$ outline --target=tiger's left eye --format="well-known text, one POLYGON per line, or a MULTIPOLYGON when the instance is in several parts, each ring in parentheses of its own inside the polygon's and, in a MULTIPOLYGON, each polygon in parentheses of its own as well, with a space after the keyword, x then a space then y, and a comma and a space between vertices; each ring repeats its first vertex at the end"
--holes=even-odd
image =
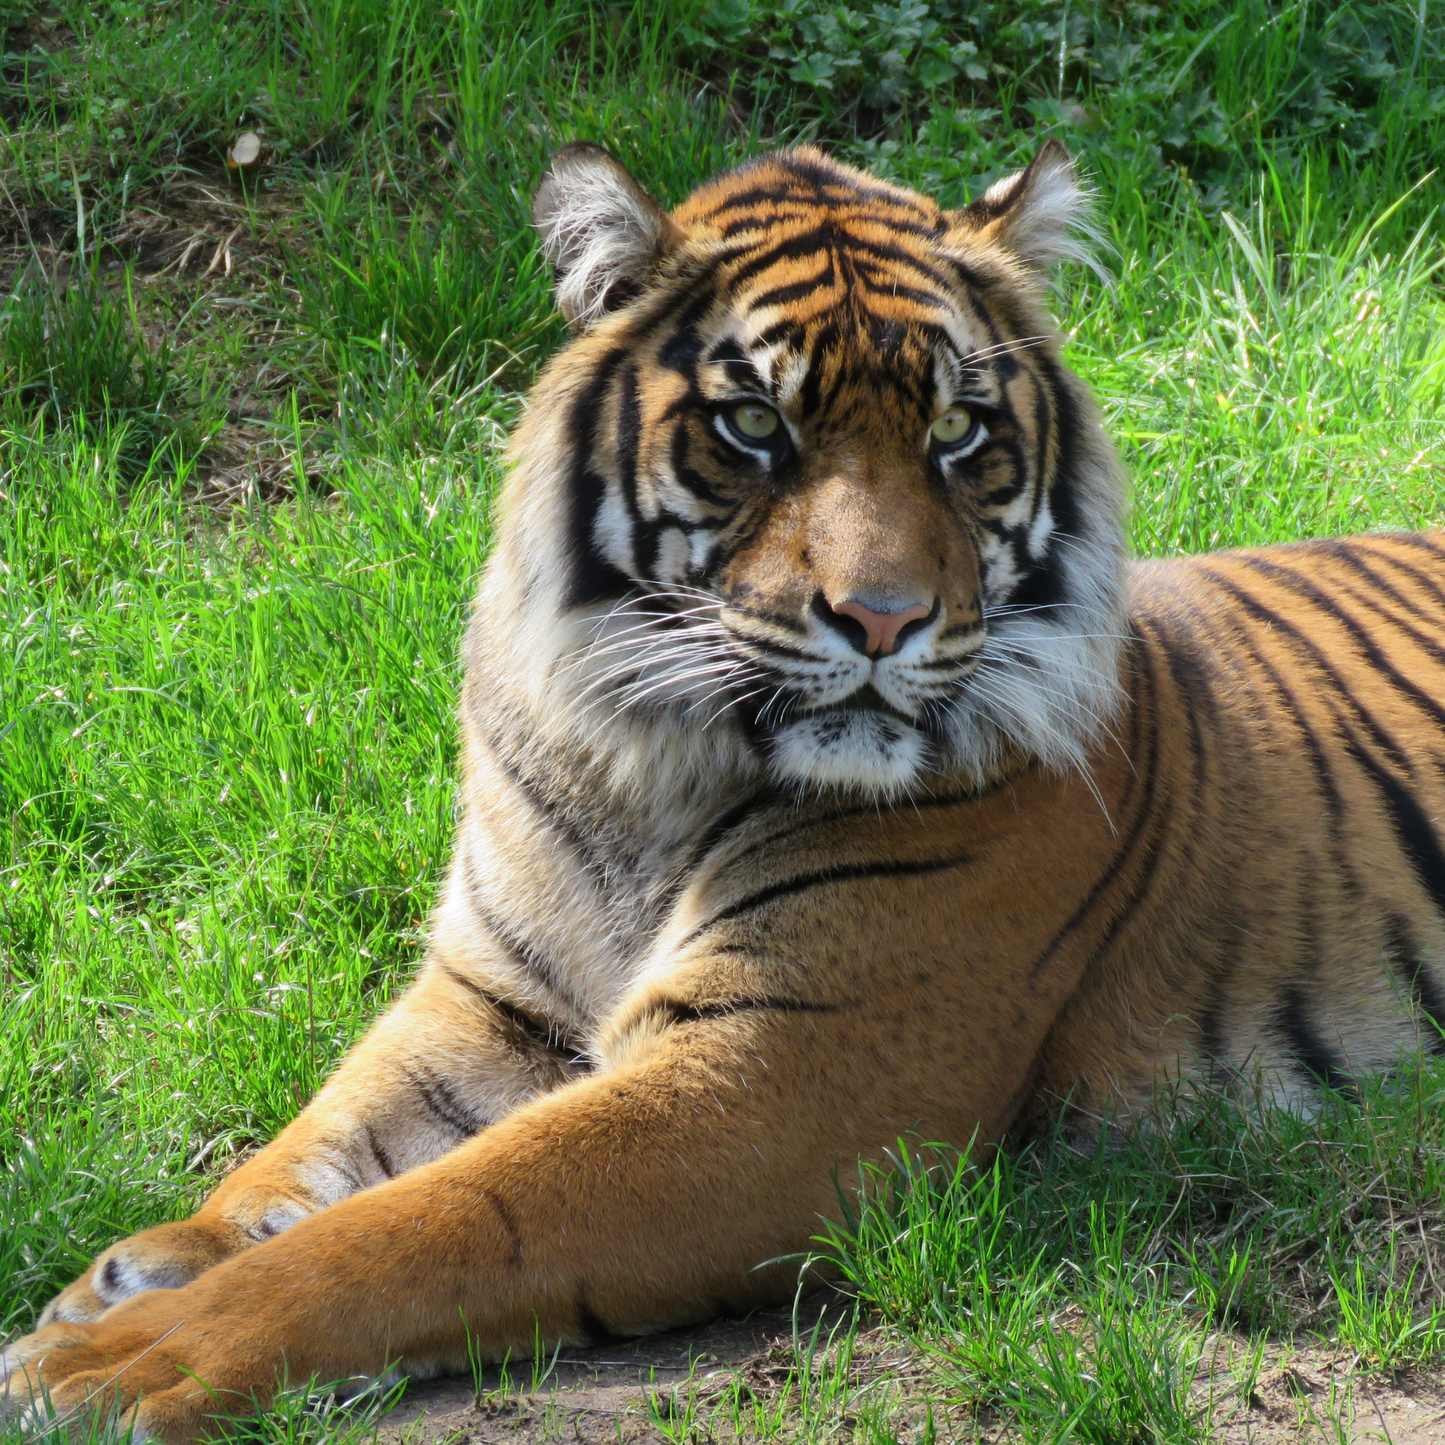
POLYGON ((964 439, 973 428, 974 420, 970 412, 962 408, 955 407, 949 409, 934 421, 930 431, 931 439, 943 445, 952 445, 964 439))
POLYGON ((735 408, 732 414, 732 421, 737 430, 747 437, 760 440, 768 438, 775 434, 780 424, 780 419, 777 413, 769 407, 757 404, 745 404, 735 408))

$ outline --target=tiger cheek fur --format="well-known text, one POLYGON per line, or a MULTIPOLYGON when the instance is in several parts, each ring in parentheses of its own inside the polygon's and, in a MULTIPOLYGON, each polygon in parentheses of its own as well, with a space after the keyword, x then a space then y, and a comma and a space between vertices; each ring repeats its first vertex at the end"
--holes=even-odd
POLYGON ((1080 254, 1084 201, 1066 154, 1055 144, 958 213, 802 149, 766 157, 712 181, 668 215, 599 147, 565 147, 537 192, 535 220, 574 339, 541 376, 513 443, 497 538, 466 635, 457 838, 419 975, 280 1136, 226 1179, 194 1215, 113 1245, 0 1360, 10 1406, 115 1407, 146 1437, 187 1445, 289 1379, 423 1375, 555 1341, 581 1344, 751 1307, 796 1285, 779 1259, 806 1251, 858 1159, 884 1159, 901 1134, 984 1145, 1060 1113, 1082 1134, 1147 1113, 1156 1086, 1237 1087, 1295 1106, 1445 1041, 1445 541, 1438 535, 1369 537, 1125 566, 1123 479, 1085 387, 1066 370, 1044 297, 1053 263, 1080 254))

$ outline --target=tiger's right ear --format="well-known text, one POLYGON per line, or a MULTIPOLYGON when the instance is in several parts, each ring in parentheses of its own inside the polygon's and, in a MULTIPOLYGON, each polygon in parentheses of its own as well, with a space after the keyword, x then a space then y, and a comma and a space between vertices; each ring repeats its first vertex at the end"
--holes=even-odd
POLYGON ((555 273, 555 293, 560 308, 575 332, 583 331, 601 315, 631 301, 645 289, 658 264, 677 241, 679 233, 668 216, 619 161, 598 145, 576 141, 557 150, 535 193, 531 212, 544 252, 555 273))

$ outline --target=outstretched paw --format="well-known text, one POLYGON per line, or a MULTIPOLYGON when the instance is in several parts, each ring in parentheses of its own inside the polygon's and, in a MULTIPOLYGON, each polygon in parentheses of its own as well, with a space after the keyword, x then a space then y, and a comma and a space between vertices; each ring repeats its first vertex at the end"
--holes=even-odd
POLYGON ((0 1418, 19 1418, 23 1428, 40 1428, 51 1422, 68 1422, 89 1414, 109 1415, 132 1425, 134 1440, 161 1440, 170 1445, 186 1445, 207 1433, 213 1415, 242 1413, 238 1390, 226 1390, 215 1361, 204 1358, 205 1331, 188 1327, 185 1305, 198 1303, 182 1291, 158 1291, 118 1308, 98 1322, 54 1322, 9 1345, 0 1355, 0 1418))
POLYGON ((81 1323, 98 1320, 112 1307, 146 1291, 181 1289, 207 1270, 253 1242, 239 1228, 227 1222, 215 1223, 189 1219, 155 1227, 121 1240, 98 1255, 86 1272, 52 1299, 43 1310, 37 1323, 38 1330, 57 1322, 81 1323))

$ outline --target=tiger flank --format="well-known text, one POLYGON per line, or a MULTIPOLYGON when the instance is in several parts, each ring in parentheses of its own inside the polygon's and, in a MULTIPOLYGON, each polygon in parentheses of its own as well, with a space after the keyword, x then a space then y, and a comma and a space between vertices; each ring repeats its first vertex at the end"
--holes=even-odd
POLYGON ((711 181, 669 214, 603 149, 575 144, 558 152, 535 197, 535 219, 574 338, 541 376, 513 444, 498 533, 465 642, 460 825, 417 980, 278 1139, 227 1178, 195 1215, 111 1245, 2 1357, 11 1409, 116 1409, 143 1437, 183 1445, 291 1381, 433 1374, 552 1340, 581 1345, 749 1308, 788 1293, 797 1274, 779 1259, 807 1248, 859 1159, 880 1160, 901 1136, 984 1145, 1058 1117, 1080 1131, 1140 1113, 1157 1087, 1250 1088, 1305 1109, 1320 1090, 1442 1044, 1445 983, 1445 539, 1394 534, 1134 565, 1125 560, 1125 481, 1087 389, 1064 366, 1046 292, 1056 262, 1088 259, 1085 199, 1067 153, 1051 141, 1030 166, 957 212, 802 148, 769 155, 711 181))

